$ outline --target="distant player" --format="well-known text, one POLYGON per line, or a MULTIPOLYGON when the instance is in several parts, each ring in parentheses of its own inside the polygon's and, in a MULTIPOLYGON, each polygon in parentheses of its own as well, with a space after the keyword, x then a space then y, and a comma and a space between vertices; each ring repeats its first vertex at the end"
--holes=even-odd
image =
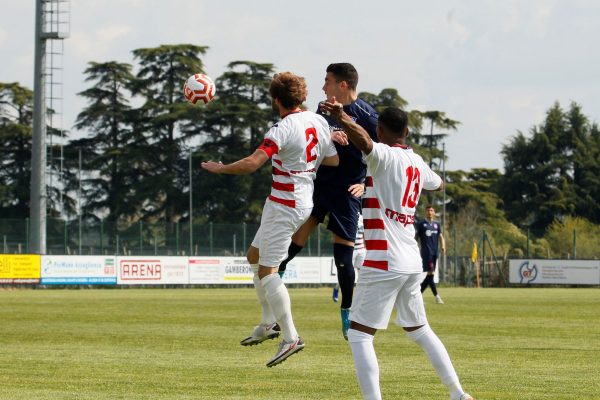
MULTIPOLYGON (((358 214, 358 220, 357 235, 354 244, 353 261, 353 266, 355 270, 355 275, 359 272, 366 255, 366 250, 364 242, 364 229, 363 218, 361 214, 358 214)), ((339 282, 333 288, 332 298, 334 302, 338 302, 339 290, 339 282)))
POLYGON ((442 304, 444 303, 441 297, 438 293, 434 278, 438 257, 438 242, 442 253, 445 253, 445 243, 440 222, 433 219, 436 215, 434 207, 431 205, 426 206, 426 218, 417 222, 415 225, 420 244, 420 250, 423 266, 423 272, 427 273, 421 285, 421 294, 425 291, 428 285, 430 286, 437 304, 442 304))
POLYGON ((408 115, 401 110, 393 107, 386 108, 379 116, 377 133, 381 143, 374 143, 365 130, 344 113, 341 104, 332 99, 322 105, 323 109, 331 113, 344 129, 351 141, 364 153, 367 164, 366 192, 363 201, 363 212, 367 255, 360 272, 350 315, 351 325, 348 335, 360 388, 365 399, 376 400, 381 399, 378 362, 374 347, 374 336, 378 329, 386 329, 393 309, 397 309, 397 322, 425 352, 440 378, 449 390, 451 400, 474 400, 464 392, 445 347, 428 324, 422 296, 419 290, 422 273, 420 257, 413 224, 415 210, 422 190, 439 190, 443 184, 441 178, 431 170, 427 164, 404 143, 408 134, 408 115))
POLYGON ((269 89, 274 110, 278 112, 281 118, 266 134, 263 142, 252 155, 228 165, 210 161, 202 163, 202 167, 213 173, 246 174, 256 171, 270 158, 272 158, 272 177, 271 192, 264 205, 260 226, 248 251, 247 258, 254 271, 254 284, 262 310, 262 320, 249 337, 241 341, 242 346, 253 345, 280 336, 280 326, 284 337, 276 353, 267 363, 268 367, 275 366, 305 347, 305 343, 297 333, 292 317, 290 298, 287 289, 277 272, 279 264, 285 259, 292 235, 309 217, 313 204, 313 182, 319 165, 336 166, 339 160, 331 138, 327 122, 321 116, 309 111, 302 111, 300 107, 307 95, 305 79, 289 72, 284 72, 274 76, 269 89))
MULTIPOLYGON (((346 136, 337 122, 326 115, 340 159, 339 168, 324 167, 319 169, 315 182, 314 207, 310 218, 293 237, 286 260, 280 265, 280 274, 285 271, 287 263, 297 255, 306 243, 311 231, 328 216, 328 228, 333 234, 334 239, 333 250, 334 261, 337 269, 337 276, 342 296, 340 307, 343 336, 346 340, 349 327, 349 315, 355 281, 355 272, 352 261, 359 214, 361 209, 360 198, 366 173, 366 165, 363 160, 361 152, 354 145, 349 144, 346 136)), ((327 67, 323 90, 328 98, 335 96, 344 106, 344 110, 353 120, 367 131, 373 140, 377 141, 376 130, 377 114, 373 107, 357 96, 358 73, 351 63, 334 63, 327 67)))

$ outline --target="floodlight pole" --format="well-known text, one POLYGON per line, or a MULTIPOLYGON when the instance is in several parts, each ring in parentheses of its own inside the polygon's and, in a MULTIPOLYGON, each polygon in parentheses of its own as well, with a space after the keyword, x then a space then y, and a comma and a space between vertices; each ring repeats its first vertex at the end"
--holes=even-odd
POLYGON ((30 218, 31 224, 29 241, 30 241, 29 251, 34 254, 46 254, 46 202, 47 198, 46 187, 46 124, 45 77, 46 39, 43 35, 43 20, 42 15, 43 11, 42 0, 36 0, 35 53, 34 78, 34 99, 32 145, 31 183, 30 194, 30 218))

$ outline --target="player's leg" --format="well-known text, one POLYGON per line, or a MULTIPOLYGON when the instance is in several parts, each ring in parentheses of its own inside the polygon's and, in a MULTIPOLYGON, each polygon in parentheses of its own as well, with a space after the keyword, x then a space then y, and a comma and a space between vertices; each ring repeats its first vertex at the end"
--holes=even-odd
POLYGON ((287 289, 278 273, 278 265, 285 256, 285 249, 289 246, 292 234, 307 220, 310 214, 310 209, 295 209, 271 202, 267 202, 260 225, 266 227, 262 231, 258 275, 265 292, 265 296, 281 329, 283 336, 283 340, 280 344, 275 356, 270 359, 266 366, 271 367, 280 363, 303 348, 305 344, 299 336, 293 321, 290 296, 287 289))
POLYGON ((444 345, 430 327, 427 321, 424 305, 419 286, 420 274, 408 275, 408 279, 401 291, 396 305, 397 311, 397 324, 403 327, 409 338, 420 346, 426 354, 441 380, 446 385, 450 392, 451 399, 460 399, 465 394, 460 384, 459 380, 446 349, 444 345))
POLYGON ((273 339, 280 335, 280 328, 277 323, 271 307, 266 297, 266 292, 258 275, 259 249, 258 247, 261 239, 262 233, 261 225, 254 238, 252 244, 249 248, 247 254, 247 259, 253 270, 253 280, 255 289, 261 308, 261 322, 253 330, 248 337, 241 340, 240 344, 244 346, 250 346, 259 344, 266 340, 273 339))
POLYGON ((348 193, 339 191, 335 193, 335 200, 331 205, 329 216, 328 228, 334 235, 333 255, 337 271, 338 282, 340 286, 341 297, 340 308, 343 335, 347 340, 347 332, 349 328, 349 311, 352 301, 355 279, 355 272, 353 264, 354 242, 358 228, 358 218, 361 209, 360 200, 348 193))
POLYGON ((393 279, 380 282, 376 281, 377 274, 362 270, 357 283, 355 296, 350 317, 351 325, 348 334, 348 341, 351 348, 357 376, 363 397, 367 399, 381 399, 381 394, 379 382, 379 368, 374 346, 374 335, 378 329, 386 329, 393 309, 397 292, 393 279))

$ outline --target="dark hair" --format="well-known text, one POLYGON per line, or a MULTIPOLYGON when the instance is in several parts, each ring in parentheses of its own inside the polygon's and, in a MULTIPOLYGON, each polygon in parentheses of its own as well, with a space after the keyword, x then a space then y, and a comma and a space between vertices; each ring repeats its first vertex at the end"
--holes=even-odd
POLYGON ((284 73, 275 74, 270 85, 269 92, 272 98, 276 98, 280 101, 281 105, 287 109, 291 109, 299 106, 306 100, 307 94, 307 87, 304 78, 296 75, 290 72, 282 72, 284 73))
POLYGON ((396 107, 386 107, 379 115, 378 123, 383 125, 390 131, 400 137, 403 137, 406 129, 408 125, 408 117, 407 113, 400 109, 396 107))
POLYGON ((353 65, 349 63, 332 63, 327 67, 326 72, 329 72, 333 74, 338 82, 343 81, 347 81, 348 87, 352 90, 356 90, 358 82, 358 73, 353 65))
POLYGON ((435 207, 433 205, 429 204, 425 207, 425 210, 430 209, 434 209, 435 211, 435 207))

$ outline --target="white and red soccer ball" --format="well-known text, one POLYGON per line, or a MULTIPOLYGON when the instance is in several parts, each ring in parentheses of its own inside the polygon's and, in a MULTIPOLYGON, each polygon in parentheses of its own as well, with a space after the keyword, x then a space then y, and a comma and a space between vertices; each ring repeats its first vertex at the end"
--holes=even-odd
POLYGON ((215 87, 214 83, 210 77, 204 74, 196 74, 189 77, 184 84, 184 95, 188 102, 194 105, 204 105, 212 101, 215 95, 215 87))

